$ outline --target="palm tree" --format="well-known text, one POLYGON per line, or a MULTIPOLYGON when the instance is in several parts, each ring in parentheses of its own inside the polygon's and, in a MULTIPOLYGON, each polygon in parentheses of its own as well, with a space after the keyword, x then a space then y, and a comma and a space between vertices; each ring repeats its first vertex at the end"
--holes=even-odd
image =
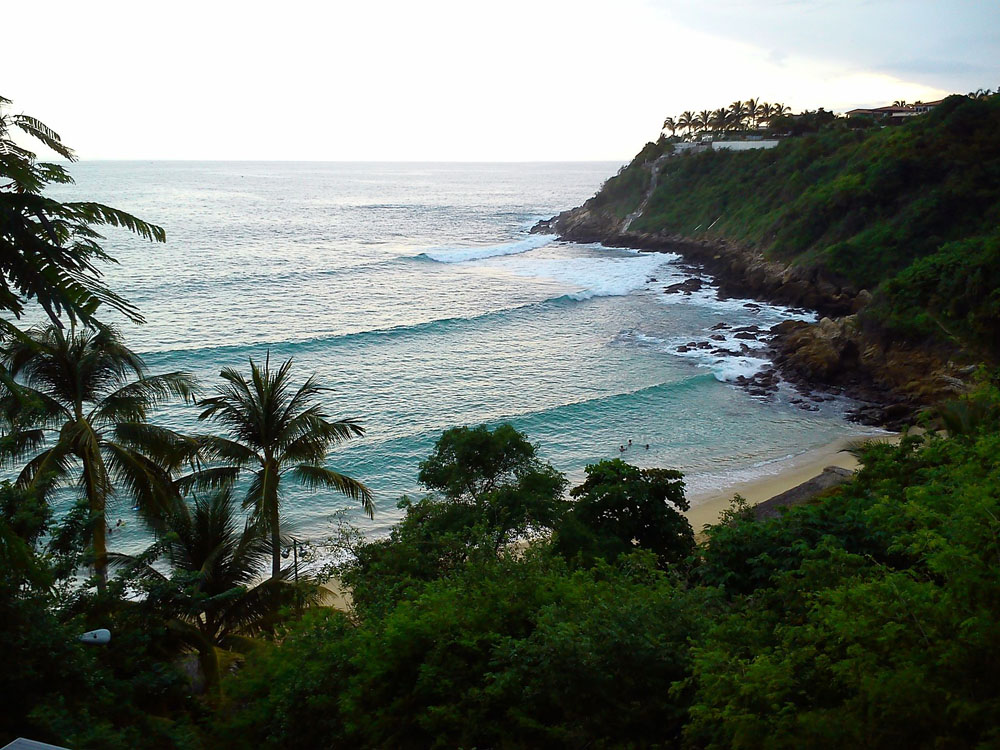
POLYGON ((706 130, 710 127, 712 112, 708 110, 702 110, 697 114, 696 119, 697 124, 700 130, 706 130))
POLYGON ((692 128, 695 115, 692 111, 685 111, 680 116, 677 123, 679 128, 686 129, 689 133, 692 128))
POLYGON ((715 130, 722 131, 726 131, 729 121, 726 109, 721 108, 714 111, 711 116, 711 125, 715 130))
POLYGON ((742 101, 735 101, 729 106, 728 110, 731 120, 734 129, 743 129, 743 123, 746 117, 746 110, 742 101))
POLYGON ((60 202, 41 194, 48 185, 72 183, 73 179, 62 165, 37 161, 34 153, 14 143, 10 134, 18 129, 72 163, 76 158, 74 152, 62 142, 58 134, 34 117, 4 112, 12 102, 0 95, 0 310, 8 310, 17 318, 23 314, 26 300, 35 299, 54 324, 61 327, 60 314, 91 324, 99 301, 127 315, 134 322, 142 322, 142 317, 136 308, 101 283, 98 263, 114 261, 97 242, 101 239, 94 227, 107 226, 122 227, 150 241, 165 242, 165 230, 117 209, 93 202, 60 202))
POLYGON ((675 134, 678 126, 673 117, 667 117, 664 121, 662 128, 662 130, 670 130, 672 136, 675 134))
POLYGON ((771 111, 769 117, 773 118, 782 116, 791 112, 791 108, 783 104, 779 103, 775 103, 771 108, 771 111))
POLYGON ((0 411, 9 427, 7 461, 18 460, 48 445, 22 468, 15 484, 46 499, 58 486, 79 485, 90 509, 95 573, 102 588, 107 578, 106 515, 107 503, 121 492, 131 497, 148 519, 156 519, 178 498, 169 473, 181 465, 193 447, 192 441, 170 430, 147 423, 151 410, 172 397, 192 398, 194 390, 193 377, 180 371, 149 377, 142 359, 126 346, 115 328, 78 329, 74 324, 68 331, 53 324, 31 329, 5 343, 1 365, 10 374, 0 397, 0 411))
POLYGON ((756 129, 757 125, 757 111, 759 103, 759 98, 752 98, 745 101, 746 118, 750 120, 752 128, 756 129))
POLYGON ((770 113, 771 109, 769 104, 766 102, 761 102, 757 104, 754 114, 756 127, 759 127, 763 123, 767 122, 770 118, 770 113))
POLYGON ((242 522, 237 514, 230 488, 223 488, 204 498, 195 497, 193 507, 179 502, 163 521, 163 538, 139 556, 113 555, 112 561, 146 584, 149 604, 160 607, 168 614, 168 625, 186 643, 197 651, 207 685, 215 692, 219 682, 219 666, 215 648, 231 646, 235 636, 254 636, 269 628, 280 605, 289 601, 292 590, 282 582, 289 570, 282 571, 281 579, 255 583, 260 567, 269 558, 271 546, 261 525, 252 521, 242 522), (164 575, 151 564, 164 558, 171 567, 170 575, 164 575))
POLYGON ((225 383, 215 389, 215 396, 198 402, 203 409, 198 419, 212 421, 227 429, 228 437, 207 436, 200 439, 207 457, 219 461, 223 466, 205 470, 193 476, 195 482, 231 482, 245 469, 252 474, 243 502, 245 508, 250 508, 271 536, 272 578, 280 577, 281 530, 280 526, 281 480, 286 474, 310 487, 329 487, 361 503, 370 518, 374 512, 372 493, 363 483, 323 466, 331 446, 364 434, 363 428, 353 419, 330 421, 315 398, 330 389, 323 388, 311 377, 293 394, 290 380, 291 358, 273 372, 269 368, 269 354, 262 369, 251 359, 249 381, 233 368, 224 368, 220 374, 225 383))

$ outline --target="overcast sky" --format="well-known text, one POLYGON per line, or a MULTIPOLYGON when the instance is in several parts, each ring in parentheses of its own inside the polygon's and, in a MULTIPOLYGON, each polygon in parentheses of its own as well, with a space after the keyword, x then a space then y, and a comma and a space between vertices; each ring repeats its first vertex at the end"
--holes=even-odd
POLYGON ((550 0, 362 2, 191 2, 13 1, 4 3, 2 95, 55 128, 83 159, 500 160, 624 160, 657 135, 663 118, 686 110, 713 109, 750 96, 785 103, 797 110, 822 106, 839 110, 900 100, 934 100, 948 93, 1000 87, 1000 2, 996 0, 833 0, 605 0, 550 0))

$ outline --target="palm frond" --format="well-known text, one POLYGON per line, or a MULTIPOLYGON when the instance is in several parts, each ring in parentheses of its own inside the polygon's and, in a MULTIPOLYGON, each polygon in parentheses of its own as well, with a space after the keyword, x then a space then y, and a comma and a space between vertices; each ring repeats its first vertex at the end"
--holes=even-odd
POLYGON ((302 483, 311 488, 318 488, 325 487, 330 488, 354 500, 360 501, 364 510, 372 518, 374 514, 374 499, 371 490, 361 482, 327 468, 308 464, 301 464, 292 468, 292 474, 302 483))
POLYGON ((196 490, 212 490, 230 486, 236 482, 240 471, 239 467, 228 466, 198 469, 175 479, 174 484, 181 493, 185 495, 196 490))
POLYGON ((76 460, 66 444, 61 441, 55 445, 39 454, 24 466, 15 481, 15 486, 36 493, 40 498, 44 499, 50 491, 66 482, 71 472, 72 467, 76 460))
POLYGON ((198 457, 200 447, 197 438, 181 434, 173 430, 143 422, 120 422, 111 429, 116 441, 153 459, 167 471, 175 471, 198 457))
POLYGON ((126 229, 149 241, 166 242, 166 234, 163 228, 144 221, 128 213, 102 204, 90 202, 67 202, 62 205, 79 221, 91 224, 106 225, 126 229))
POLYGON ((59 135, 45 124, 33 117, 22 114, 16 114, 11 117, 11 122, 24 132, 40 141, 52 150, 70 161, 75 161, 76 157, 74 151, 63 144, 59 135))
POLYGON ((155 527, 162 523, 162 520, 176 510, 181 501, 179 493, 174 486, 169 473, 151 459, 128 447, 108 440, 102 446, 109 475, 113 480, 112 484, 120 487, 132 498, 147 521, 155 527))
POLYGON ((144 420, 153 409, 174 397, 182 398, 186 402, 191 401, 195 394, 196 380, 190 373, 178 371, 159 375, 142 377, 106 395, 97 405, 91 413, 91 420, 112 423, 122 420, 129 421, 144 420))

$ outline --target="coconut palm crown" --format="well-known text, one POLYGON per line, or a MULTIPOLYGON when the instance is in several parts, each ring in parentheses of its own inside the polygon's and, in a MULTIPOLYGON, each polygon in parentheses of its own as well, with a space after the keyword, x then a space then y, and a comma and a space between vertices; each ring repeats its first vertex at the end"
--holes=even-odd
POLYGON ((100 584, 106 579, 107 556, 105 511, 110 500, 124 493, 152 520, 163 515, 179 498, 169 476, 191 452, 192 441, 170 430, 147 423, 151 411, 172 397, 193 398, 195 381, 188 373, 178 372, 149 376, 140 357, 125 345, 118 331, 112 327, 63 329, 51 323, 8 338, 2 352, 3 384, 0 388, 0 410, 5 426, 2 459, 9 464, 34 455, 18 474, 15 484, 46 499, 59 486, 77 485, 90 508, 94 565, 100 584))
POLYGON ((295 391, 291 381, 291 358, 272 371, 268 355, 262 368, 251 359, 249 380, 234 368, 224 368, 220 374, 224 384, 216 387, 214 396, 197 402, 203 409, 198 419, 212 421, 228 433, 227 437, 207 436, 200 438, 205 457, 217 464, 192 476, 192 482, 203 485, 231 483, 244 471, 250 472, 250 481, 243 500, 244 508, 250 508, 271 536, 272 578, 279 578, 281 545, 280 508, 283 485, 281 480, 287 476, 311 488, 327 487, 360 502, 370 517, 374 514, 372 493, 363 483, 324 466, 329 449, 334 445, 364 434, 364 429, 354 419, 330 420, 316 399, 329 390, 321 386, 311 377, 295 391))
POLYGON ((110 555, 112 563, 126 570, 146 586, 149 602, 162 607, 169 614, 168 625, 185 643, 197 651, 208 685, 216 690, 219 680, 219 666, 215 648, 230 646, 233 636, 252 636, 269 629, 280 606, 290 602, 290 591, 283 581, 258 581, 260 566, 270 557, 270 546, 260 524, 240 517, 228 487, 194 498, 193 503, 179 503, 163 520, 161 538, 140 556, 110 555), (166 559, 171 569, 169 576, 156 569, 153 562, 166 559))

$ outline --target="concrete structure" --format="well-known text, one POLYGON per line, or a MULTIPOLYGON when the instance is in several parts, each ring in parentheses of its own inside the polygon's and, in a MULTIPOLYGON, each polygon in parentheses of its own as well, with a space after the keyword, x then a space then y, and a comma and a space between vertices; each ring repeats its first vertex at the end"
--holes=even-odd
POLYGON ((715 149, 741 151, 759 149, 768 149, 776 147, 780 141, 778 140, 772 140, 754 139, 756 140, 736 141, 716 141, 711 145, 715 149))
POLYGON ((700 153, 712 149, 712 142, 681 142, 674 144, 674 155, 686 155, 700 153))

